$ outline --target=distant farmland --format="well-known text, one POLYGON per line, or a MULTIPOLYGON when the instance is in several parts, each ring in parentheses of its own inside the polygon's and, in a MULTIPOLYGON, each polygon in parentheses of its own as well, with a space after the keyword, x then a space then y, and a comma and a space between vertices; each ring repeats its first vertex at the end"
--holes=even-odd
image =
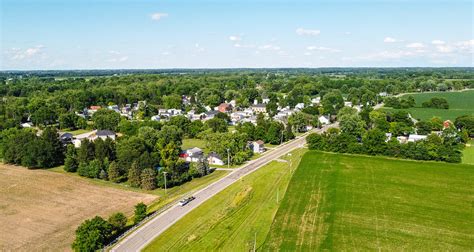
POLYGON ((406 250, 410 251, 417 250, 465 251, 474 249, 474 217, 473 213, 474 195, 474 166, 466 165, 395 160, 375 157, 368 157, 312 152, 307 152, 291 180, 284 198, 281 203, 263 247, 263 251, 307 251, 330 250, 342 251, 367 250, 406 250))
POLYGON ((78 225, 86 219, 91 218, 97 215, 107 218, 113 212, 122 211, 130 215, 133 211, 133 206, 139 202, 151 203, 157 196, 96 185, 82 178, 43 170, 29 170, 22 167, 0 164, 0 251, 69 251, 74 238, 74 232, 78 225))
MULTIPOLYGON (((416 103, 416 107, 407 109, 399 109, 402 110, 409 111, 413 117, 417 119, 428 120, 435 116, 440 118, 444 120, 448 119, 454 121, 455 118, 462 115, 474 115, 474 90, 467 90, 469 91, 455 92, 436 92, 430 93, 408 94, 415 98, 416 103), (434 97, 441 97, 447 99, 449 105, 449 109, 422 108, 422 103, 434 97)), ((382 108, 385 110, 396 110, 391 108, 382 108)), ((405 95, 404 97, 409 95, 405 95)))

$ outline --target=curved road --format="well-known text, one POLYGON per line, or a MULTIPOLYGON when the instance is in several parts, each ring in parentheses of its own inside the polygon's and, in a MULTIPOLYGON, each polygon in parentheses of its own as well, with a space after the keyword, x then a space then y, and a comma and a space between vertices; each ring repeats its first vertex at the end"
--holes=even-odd
MULTIPOLYGON (((158 236, 188 213, 216 194, 223 190, 241 178, 249 174, 262 167, 268 163, 288 153, 293 150, 304 146, 306 134, 284 144, 268 152, 261 157, 252 161, 240 168, 236 169, 228 175, 193 194, 195 199, 183 207, 176 205, 156 216, 112 247, 111 251, 123 252, 138 251, 142 249, 158 236)), ((337 127, 337 125, 333 124, 311 131, 313 132, 322 132, 332 127, 337 127)))

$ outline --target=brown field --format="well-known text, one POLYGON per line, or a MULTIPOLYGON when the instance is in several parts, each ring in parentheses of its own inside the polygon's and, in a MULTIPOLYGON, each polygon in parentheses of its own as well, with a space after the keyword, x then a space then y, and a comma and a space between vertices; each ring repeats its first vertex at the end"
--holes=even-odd
POLYGON ((141 201, 147 203, 152 201, 157 197, 152 195, 123 190, 96 185, 78 177, 42 170, 29 170, 25 168, 0 164, 0 251, 64 251, 71 250, 70 245, 74 238, 74 231, 83 220, 99 215, 105 217, 116 211, 121 211, 132 215, 134 205, 141 201))

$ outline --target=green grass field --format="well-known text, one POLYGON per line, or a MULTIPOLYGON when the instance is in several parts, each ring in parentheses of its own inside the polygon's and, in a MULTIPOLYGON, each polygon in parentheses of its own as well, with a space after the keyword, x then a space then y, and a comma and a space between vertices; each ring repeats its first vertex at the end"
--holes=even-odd
POLYGON ((469 164, 474 165, 474 140, 470 140, 467 144, 463 152, 463 156, 462 163, 467 164, 469 164))
MULTIPOLYGON (((456 117, 463 115, 474 115, 474 90, 467 90, 469 91, 457 92, 442 92, 426 93, 408 94, 415 98, 416 103, 416 107, 407 109, 400 109, 402 110, 409 111, 413 117, 417 119, 428 120, 435 116, 440 118, 444 120, 448 119, 454 121, 456 117), (450 108, 446 110, 444 109, 422 108, 422 103, 428 100, 433 97, 441 97, 447 99, 450 108)), ((394 109, 385 107, 382 109, 389 111, 394 109)))
POLYGON ((474 166, 458 164, 408 161, 382 158, 313 152, 307 152, 292 178, 275 218, 262 250, 303 251, 333 250, 337 251, 372 250, 398 251, 403 250, 414 251, 466 251, 474 249, 474 217, 473 213, 474 201, 474 166))
POLYGON ((197 147, 201 149, 206 153, 210 152, 209 151, 206 147, 206 141, 201 139, 187 138, 182 140, 182 149, 185 150, 190 148, 197 147))
POLYGON ((240 180, 201 205, 175 224, 156 239, 147 247, 144 251, 247 251, 252 250, 256 236, 257 248, 262 245, 268 232, 279 205, 277 201, 277 193, 280 201, 283 196, 290 179, 290 171, 295 169, 305 150, 297 150, 290 156, 282 157, 291 163, 274 161, 266 166, 240 180), (291 164, 292 169, 288 169, 291 164))

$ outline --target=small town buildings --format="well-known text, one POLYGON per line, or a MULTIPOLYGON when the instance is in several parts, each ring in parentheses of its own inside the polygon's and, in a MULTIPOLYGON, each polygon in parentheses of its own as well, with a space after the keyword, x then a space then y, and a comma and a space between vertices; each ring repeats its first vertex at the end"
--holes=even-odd
POLYGON ((295 109, 300 110, 304 109, 305 108, 305 104, 303 103, 299 103, 295 105, 295 109))
POLYGON ((249 146, 255 154, 256 153, 261 153, 265 151, 264 142, 261 140, 257 140, 259 141, 254 141, 249 144, 249 146))
POLYGON ((30 122, 24 122, 26 123, 22 123, 19 125, 23 128, 29 128, 33 127, 33 124, 30 122))
POLYGON ((227 103, 221 103, 217 108, 218 111, 223 113, 227 113, 232 111, 232 105, 227 103))
POLYGON ((73 138, 73 134, 68 132, 60 132, 59 134, 59 138, 61 142, 65 145, 69 143, 72 143, 73 138))
POLYGON ((311 101, 312 104, 315 105, 319 105, 321 100, 321 98, 319 97, 315 97, 317 98, 312 98, 311 101))
POLYGON ((224 162, 221 157, 217 153, 213 152, 212 152, 207 156, 207 160, 210 166, 211 165, 220 165, 220 166, 224 165, 224 162))
POLYGON ((452 126, 454 124, 449 120, 445 120, 443 123, 443 130, 452 126))
POLYGON ((385 138, 386 136, 385 142, 389 142, 390 141, 392 137, 392 133, 385 133, 385 138))
POLYGON ((422 135, 412 134, 411 136, 410 134, 407 141, 410 142, 415 142, 426 139, 427 137, 426 135, 422 135))
POLYGON ((404 136, 398 136, 397 139, 399 142, 400 143, 402 144, 407 143, 408 139, 408 137, 404 136))
POLYGON ((160 121, 160 119, 161 119, 159 115, 155 115, 151 117, 151 121, 160 121))
POLYGON ((185 150, 185 152, 181 156, 188 162, 197 162, 201 160, 204 156, 203 151, 199 148, 195 147, 185 150))
POLYGON ((95 138, 94 135, 91 135, 91 140, 96 140, 94 139, 101 138, 102 140, 106 140, 108 138, 115 140, 116 138, 116 133, 114 131, 108 130, 97 130, 96 134, 95 132, 95 138))
POLYGON ((319 123, 322 125, 326 125, 330 123, 330 120, 325 116, 320 116, 318 119, 319 123))
POLYGON ((348 107, 352 107, 352 102, 344 102, 344 106, 348 107))
POLYGON ((255 104, 251 106, 252 111, 255 113, 264 113, 268 112, 266 110, 266 105, 264 104, 255 104))

